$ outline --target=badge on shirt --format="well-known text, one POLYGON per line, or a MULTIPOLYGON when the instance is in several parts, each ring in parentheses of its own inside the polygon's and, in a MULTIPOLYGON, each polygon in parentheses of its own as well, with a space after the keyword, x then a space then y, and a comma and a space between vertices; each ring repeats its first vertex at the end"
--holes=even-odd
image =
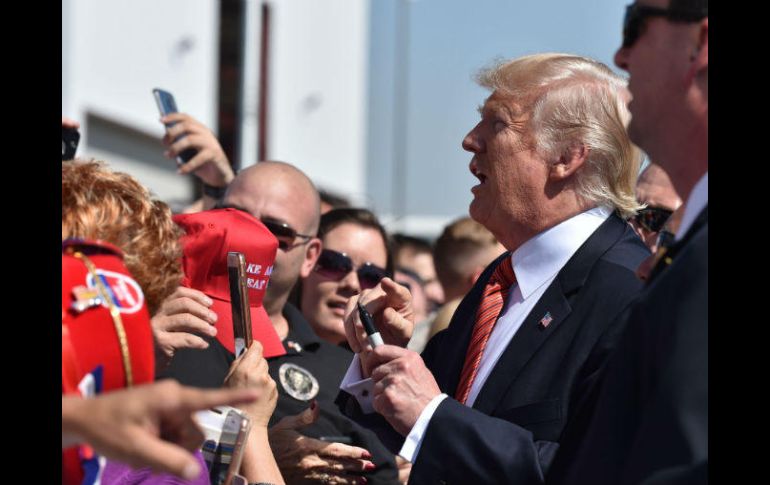
POLYGON ((314 398, 319 393, 319 384, 316 378, 307 370, 297 365, 289 363, 283 363, 279 369, 279 380, 286 393, 297 400, 308 401, 314 398))

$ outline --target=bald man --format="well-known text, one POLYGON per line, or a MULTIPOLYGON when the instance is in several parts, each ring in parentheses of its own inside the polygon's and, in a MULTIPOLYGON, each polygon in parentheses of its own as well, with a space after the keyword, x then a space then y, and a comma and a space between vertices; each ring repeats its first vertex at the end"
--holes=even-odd
POLYGON ((283 310, 293 286, 300 277, 307 277, 313 269, 320 253, 321 243, 316 236, 320 219, 320 197, 313 183, 302 171, 287 163, 272 161, 263 161, 244 170, 233 180, 219 206, 236 208, 246 211, 264 223, 279 240, 279 247, 264 301, 265 308, 279 336, 285 341, 289 331, 289 324, 283 310))
POLYGON ((632 217, 629 222, 654 255, 656 253, 658 235, 669 216, 682 204, 682 200, 677 193, 667 173, 658 164, 650 163, 641 173, 637 182, 635 191, 637 200, 646 205, 646 208, 639 210, 636 216, 632 217))

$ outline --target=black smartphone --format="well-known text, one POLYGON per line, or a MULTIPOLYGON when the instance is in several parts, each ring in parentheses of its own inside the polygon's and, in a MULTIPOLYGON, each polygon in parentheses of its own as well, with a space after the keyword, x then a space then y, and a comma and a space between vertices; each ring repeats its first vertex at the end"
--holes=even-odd
MULTIPOLYGON (((153 89, 153 94, 161 116, 178 112, 174 96, 169 92, 158 88, 153 89)), ((181 164, 186 163, 194 157, 199 152, 193 148, 187 148, 177 155, 177 161, 181 164)), ((187 135, 182 135, 173 140, 176 141, 185 137, 187 135)), ((166 125, 167 129, 177 123, 170 123, 166 125)))
POLYGON ((227 260, 234 336, 235 356, 240 356, 243 351, 250 346, 252 342, 251 323, 248 290, 246 274, 246 264, 244 255, 239 252, 228 252, 227 260))
POLYGON ((73 128, 66 128, 62 127, 62 161, 75 159, 74 158, 79 141, 80 135, 77 129, 73 128))

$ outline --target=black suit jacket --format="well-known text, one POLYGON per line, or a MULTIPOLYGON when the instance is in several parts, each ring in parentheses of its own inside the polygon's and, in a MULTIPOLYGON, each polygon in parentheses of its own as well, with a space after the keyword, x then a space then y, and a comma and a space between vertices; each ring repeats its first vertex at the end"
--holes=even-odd
POLYGON ((577 407, 574 419, 566 429, 563 444, 548 476, 548 482, 561 484, 706 483, 708 458, 708 213, 706 207, 682 240, 668 251, 671 262, 662 261, 638 301, 627 312, 628 326, 616 350, 608 361, 602 378, 577 407))
MULTIPOLYGON (((431 339, 423 353, 423 358, 443 391, 450 396, 439 405, 429 424, 411 472, 410 483, 529 483, 542 481, 545 469, 554 455, 560 435, 570 413, 569 404, 573 394, 589 387, 608 352, 616 343, 619 330, 613 323, 621 312, 639 292, 642 285, 633 272, 649 252, 627 223, 613 213, 584 243, 562 269, 528 316, 505 350, 485 383, 472 408, 463 405, 453 399, 474 324, 475 314, 486 284, 497 264, 511 253, 506 253, 488 267, 458 308, 448 328, 431 339), (543 329, 540 321, 548 311, 554 320, 543 329)), ((364 418, 348 396, 342 395, 338 401, 345 411, 373 426, 375 418, 370 415, 364 418)), ((382 440, 395 449, 403 443, 403 438, 380 428, 382 440)))

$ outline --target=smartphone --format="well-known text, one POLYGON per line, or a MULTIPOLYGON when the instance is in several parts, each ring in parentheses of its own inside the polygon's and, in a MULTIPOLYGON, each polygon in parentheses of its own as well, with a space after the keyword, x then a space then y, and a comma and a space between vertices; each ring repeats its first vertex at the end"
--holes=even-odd
POLYGON ((210 482, 215 485, 232 485, 235 479, 236 483, 243 456, 243 449, 250 430, 250 420, 246 413, 230 406, 220 406, 212 409, 196 413, 196 419, 203 430, 206 438, 202 448, 203 455, 209 470, 210 482))
POLYGON ((235 353, 236 358, 240 356, 244 350, 250 346, 252 342, 251 323, 247 281, 246 274, 246 263, 244 255, 239 252, 228 252, 227 261, 233 325, 235 353))
POLYGON ((74 159, 75 153, 80 139, 80 135, 77 129, 73 128, 66 128, 62 127, 62 161, 74 159))
MULTIPOLYGON (((177 113, 178 111, 174 96, 169 92, 159 88, 153 89, 153 94, 161 116, 173 113, 177 113)), ((194 157, 198 152, 196 149, 188 148, 179 153, 177 157, 177 162, 181 164, 186 163, 194 157)), ((182 135, 173 140, 176 141, 185 137, 187 135, 182 135)), ((177 123, 170 123, 166 125, 167 129, 177 123)))

